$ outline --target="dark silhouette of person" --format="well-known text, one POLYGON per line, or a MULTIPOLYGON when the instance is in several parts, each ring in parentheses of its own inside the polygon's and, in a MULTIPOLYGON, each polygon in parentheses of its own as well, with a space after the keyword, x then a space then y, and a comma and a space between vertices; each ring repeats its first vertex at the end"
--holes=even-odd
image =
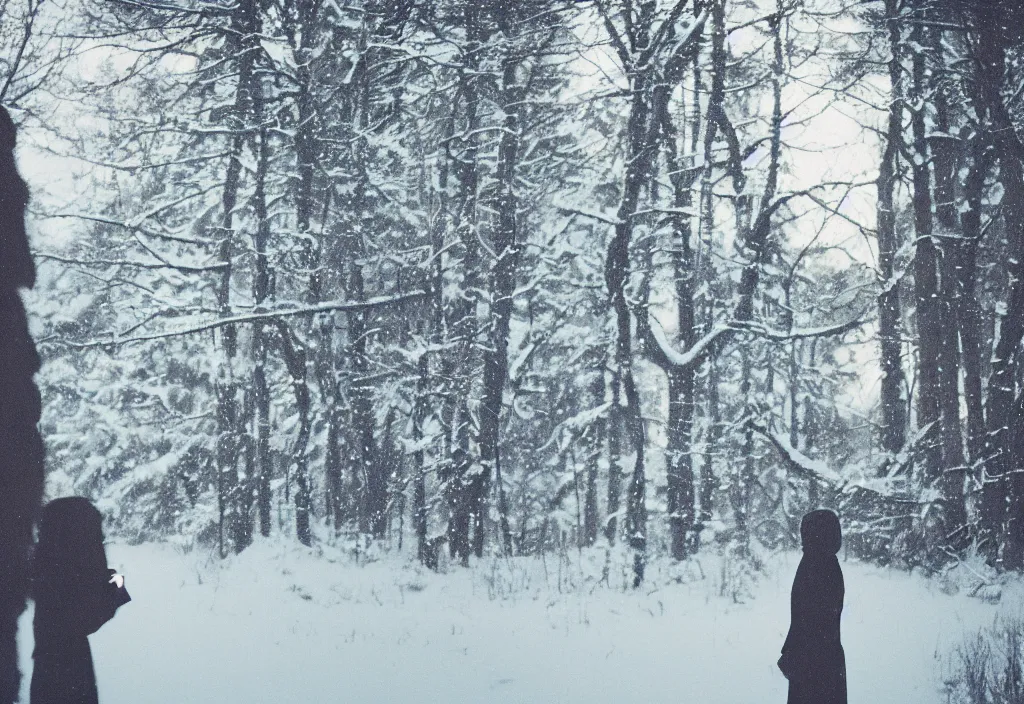
POLYGON ((115 611, 130 600, 122 578, 107 567, 101 514, 88 500, 80 497, 67 497, 54 500, 43 508, 39 528, 39 538, 33 560, 32 593, 35 602, 34 629, 35 640, 34 667, 30 690, 30 704, 97 704, 98 698, 91 652, 87 636, 93 633, 114 616, 115 611))
POLYGON ((14 151, 16 141, 15 126, 6 109, 0 106, 0 704, 11 704, 18 699, 20 684, 16 638, 19 615, 24 611, 28 584, 28 554, 32 541, 32 529, 41 503, 44 473, 44 448, 38 427, 41 411, 40 395, 33 378, 41 363, 31 336, 19 289, 32 287, 35 282, 35 271, 26 235, 24 213, 29 193, 17 170, 14 151))
POLYGON ((796 572, 791 593, 791 624, 778 665, 789 681, 788 704, 847 704, 847 695, 845 656, 840 637, 840 620, 845 591, 843 576, 837 556, 841 543, 841 531, 838 517, 831 510, 814 510, 803 517, 801 524, 803 555, 796 572))

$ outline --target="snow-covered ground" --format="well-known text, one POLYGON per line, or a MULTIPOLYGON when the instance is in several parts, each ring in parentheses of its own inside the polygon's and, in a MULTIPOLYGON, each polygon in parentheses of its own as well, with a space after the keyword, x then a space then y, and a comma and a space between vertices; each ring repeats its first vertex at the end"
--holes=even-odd
MULTIPOLYGON (((435 702, 457 704, 635 703, 760 704, 785 701, 785 682, 774 666, 788 623, 788 593, 798 554, 775 555, 744 604, 720 594, 721 562, 712 556, 691 565, 674 581, 659 564, 652 566, 648 586, 638 592, 622 589, 622 571, 612 570, 611 586, 596 583, 604 553, 571 553, 563 559, 483 560, 469 570, 452 568, 448 574, 427 573, 400 556, 360 565, 329 547, 316 554, 279 543, 263 543, 223 563, 197 551, 184 554, 168 545, 108 545, 110 563, 124 572, 133 601, 91 639, 103 704, 203 704, 435 702)), ((1008 589, 998 606, 962 594, 947 595, 936 581, 844 560, 847 594, 843 625, 851 703, 936 704, 943 702, 938 659, 964 631, 991 624, 996 613, 1016 609, 1020 592, 1008 589)), ((31 608, 21 620, 23 671, 30 673, 31 608)))

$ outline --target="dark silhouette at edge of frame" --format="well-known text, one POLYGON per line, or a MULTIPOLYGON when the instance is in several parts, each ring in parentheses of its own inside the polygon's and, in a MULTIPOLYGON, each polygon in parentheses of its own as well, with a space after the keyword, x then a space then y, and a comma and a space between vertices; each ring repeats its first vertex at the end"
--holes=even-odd
POLYGON ((789 681, 788 704, 847 704, 847 687, 845 655, 841 642, 840 621, 845 591, 843 576, 837 557, 842 541, 839 519, 833 511, 819 509, 805 515, 801 523, 803 555, 796 572, 791 593, 791 625, 777 665, 789 681))
POLYGON ((0 704, 10 704, 18 699, 20 684, 17 650, 18 617, 24 610, 28 583, 27 558, 32 539, 32 526, 41 501, 44 475, 44 448, 37 425, 41 414, 41 399, 33 378, 41 363, 30 335, 19 288, 34 286, 35 274, 25 229, 24 212, 28 199, 28 191, 17 171, 14 155, 15 127, 7 110, 0 106, 0 401, 0 567, 0 704))
POLYGON ((34 665, 30 691, 30 704, 97 704, 98 698, 94 669, 88 637, 113 617, 118 608, 131 600, 121 577, 108 568, 103 542, 102 515, 86 498, 66 497, 49 502, 42 510, 39 528, 39 538, 32 561, 32 596, 35 602, 33 629, 35 638, 34 665))

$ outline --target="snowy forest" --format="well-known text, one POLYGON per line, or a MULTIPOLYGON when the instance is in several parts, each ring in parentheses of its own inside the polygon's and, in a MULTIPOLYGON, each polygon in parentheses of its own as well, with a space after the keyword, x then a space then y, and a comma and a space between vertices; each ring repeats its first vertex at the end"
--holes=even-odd
POLYGON ((114 2, 6 3, 3 99, 35 135, 34 149, 61 156, 61 175, 31 182, 42 283, 31 303, 42 357, 43 430, 52 485, 95 498, 124 534, 140 539, 171 535, 216 542, 222 553, 245 550, 255 535, 284 531, 306 545, 325 532, 411 548, 429 565, 444 551, 463 563, 488 551, 528 555, 560 544, 628 543, 640 581, 647 552, 684 559, 717 538, 743 551, 751 542, 792 543, 802 510, 818 504, 839 508, 859 554, 939 562, 974 545, 1009 570, 1024 567, 1024 497, 1013 439, 1024 432, 1018 351, 1024 330, 1022 145, 1016 135, 1022 37, 996 4, 779 2, 515 2, 114 2))
MULTIPOLYGON (((756 592, 776 554, 800 549, 800 518, 814 507, 832 508, 842 520, 845 559, 932 580, 966 568, 974 597, 1015 583, 1024 562, 1024 10, 1016 0, 0 0, 0 98, 19 128, 18 165, 29 188, 28 225, 39 281, 24 297, 39 356, 48 496, 85 495, 105 514, 107 535, 129 546, 162 543, 236 562, 265 543, 372 563, 401 558, 430 584, 458 583, 462 568, 536 559, 595 563, 593 581, 651 600, 648 582, 688 584, 715 559, 723 591, 739 604, 756 592)), ((936 689, 913 701, 1018 702, 1024 699, 940 699, 936 689)), ((1018 644, 1023 629, 998 631, 1018 644)))

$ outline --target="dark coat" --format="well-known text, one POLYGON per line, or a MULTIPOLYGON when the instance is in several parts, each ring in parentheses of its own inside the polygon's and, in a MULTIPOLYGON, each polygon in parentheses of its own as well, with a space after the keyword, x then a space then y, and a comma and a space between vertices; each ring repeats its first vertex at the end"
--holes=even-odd
POLYGON ((107 568, 103 543, 102 516, 85 498, 67 497, 51 501, 42 511, 33 567, 32 594, 35 602, 34 629, 35 642, 34 667, 30 690, 30 704, 97 704, 98 698, 91 652, 87 637, 112 618, 117 608, 131 600, 126 589, 109 582, 115 571, 107 568))
POLYGON ((114 570, 59 569, 54 566, 43 566, 37 573, 33 591, 35 600, 34 633, 35 637, 34 666, 30 692, 30 704, 97 704, 98 699, 92 658, 87 636, 95 632, 114 616, 116 609, 131 600, 127 590, 109 582, 114 570))
POLYGON ((788 704, 847 704, 847 690, 845 657, 840 638, 840 620, 845 590, 842 572, 836 555, 841 543, 838 519, 832 511, 813 511, 804 517, 801 528, 804 552, 794 580, 791 595, 791 626, 783 648, 779 665, 789 679, 788 704))

